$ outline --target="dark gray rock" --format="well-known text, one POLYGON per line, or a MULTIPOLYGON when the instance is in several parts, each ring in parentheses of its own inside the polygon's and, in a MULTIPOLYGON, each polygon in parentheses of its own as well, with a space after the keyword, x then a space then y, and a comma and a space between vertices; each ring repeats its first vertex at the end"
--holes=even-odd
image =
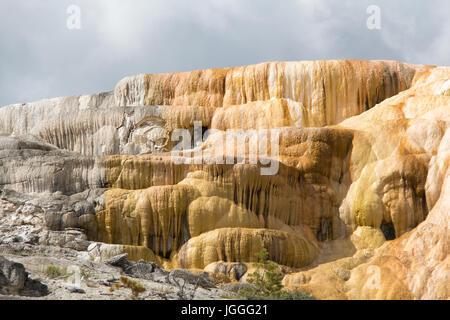
POLYGON ((24 286, 20 292, 20 295, 24 296, 33 297, 39 297, 48 295, 50 293, 47 286, 43 284, 38 280, 34 279, 32 279, 28 277, 25 282, 24 286))
POLYGON ((141 260, 137 263, 127 260, 128 254, 125 253, 120 255, 115 256, 105 261, 106 264, 117 267, 121 268, 123 272, 127 275, 131 277, 149 280, 156 281, 155 278, 165 277, 170 273, 163 270, 156 264, 152 262, 148 262, 141 260))
POLYGON ((78 293, 82 294, 86 293, 85 290, 79 287, 71 285, 67 286, 66 285, 66 289, 70 292, 74 293, 78 293))
POLYGON ((187 283, 193 285, 206 289, 217 288, 209 278, 208 273, 205 272, 199 275, 193 273, 187 270, 177 269, 172 271, 168 274, 167 279, 168 283, 175 284, 179 284, 181 279, 183 283, 187 283))
POLYGON ((8 260, 1 256, 0 257, 0 289, 3 294, 14 294, 18 295, 21 289, 24 287, 27 276, 23 265, 19 263, 12 262, 8 260))
POLYGON ((56 246, 64 248, 67 248, 79 251, 86 251, 91 242, 87 240, 87 237, 83 230, 71 228, 67 228, 66 230, 62 231, 56 231, 46 230, 41 233, 39 240, 39 244, 47 246, 56 246))
POLYGON ((102 279, 98 281, 101 284, 105 286, 111 287, 114 284, 118 282, 118 279, 114 278, 110 278, 112 279, 102 279))
POLYGON ((135 278, 139 278, 149 280, 154 280, 154 277, 155 273, 167 275, 169 273, 163 270, 156 264, 152 262, 147 262, 142 260, 137 263, 135 263, 131 262, 124 270, 125 273, 130 276, 135 278))
POLYGON ((221 262, 216 262, 209 265, 204 269, 209 272, 218 273, 226 275, 231 279, 239 281, 244 275, 247 271, 247 267, 244 263, 240 262, 227 262, 219 261, 221 262))
POLYGON ((250 288, 254 285, 252 285, 247 283, 225 283, 227 284, 223 284, 219 285, 219 289, 230 292, 237 293, 243 289, 250 288))
POLYGON ((48 287, 37 280, 31 279, 22 264, 10 261, 1 256, 0 257, 0 294, 7 295, 20 295, 36 297, 48 295, 48 287))
POLYGON ((128 255, 129 254, 125 253, 113 257, 105 261, 106 264, 124 269, 128 268, 131 264, 132 266, 132 262, 127 260, 128 255))

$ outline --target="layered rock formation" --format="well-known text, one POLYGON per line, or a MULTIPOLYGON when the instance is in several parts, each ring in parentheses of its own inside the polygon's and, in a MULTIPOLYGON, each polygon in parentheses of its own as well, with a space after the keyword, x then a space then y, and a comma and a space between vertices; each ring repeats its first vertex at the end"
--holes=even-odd
POLYGON ((221 261, 250 263, 262 248, 268 249, 271 259, 296 271, 284 277, 286 286, 305 288, 321 298, 422 298, 445 299, 449 297, 448 234, 450 135, 448 128, 450 123, 450 69, 385 61, 316 61, 306 62, 267 63, 244 67, 128 77, 119 82, 112 93, 45 100, 36 103, 8 106, 0 109, 0 211, 4 233, 10 236, 18 226, 11 218, 24 220, 30 211, 36 216, 32 226, 41 225, 48 229, 39 242, 48 243, 48 232, 65 232, 74 228, 84 230, 87 240, 106 243, 88 251, 90 259, 104 259, 125 251, 134 260, 144 258, 169 268, 204 269, 221 261), (381 277, 376 289, 366 289, 375 267, 381 268, 381 277), (22 210, 25 205, 32 206, 32 210, 22 210))

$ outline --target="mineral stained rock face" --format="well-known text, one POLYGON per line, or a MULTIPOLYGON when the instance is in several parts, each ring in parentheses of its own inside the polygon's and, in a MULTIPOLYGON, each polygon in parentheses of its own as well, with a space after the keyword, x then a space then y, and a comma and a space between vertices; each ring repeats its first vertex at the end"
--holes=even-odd
POLYGON ((272 260, 292 269, 284 280, 286 286, 307 289, 320 298, 367 299, 446 299, 450 298, 449 275, 450 147, 450 68, 413 65, 389 61, 316 61, 306 62, 267 63, 244 67, 128 77, 120 81, 113 92, 45 100, 34 103, 7 106, 0 109, 0 243, 15 242, 17 234, 36 242, 87 251, 92 259, 106 259, 125 252, 133 260, 150 260, 168 268, 219 270, 216 266, 253 262, 257 252, 266 247, 272 260))

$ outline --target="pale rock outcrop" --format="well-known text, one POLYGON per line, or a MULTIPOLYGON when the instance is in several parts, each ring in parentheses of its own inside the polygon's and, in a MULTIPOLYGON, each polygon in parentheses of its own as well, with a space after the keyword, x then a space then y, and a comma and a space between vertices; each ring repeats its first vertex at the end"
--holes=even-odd
POLYGON ((214 262, 208 265, 203 269, 207 272, 208 272, 216 274, 223 274, 227 276, 231 279, 237 281, 239 281, 244 275, 247 271, 248 270, 247 266, 243 263, 242 262, 228 263, 221 261, 217 262, 214 262))
POLYGON ((96 159, 64 150, 59 149, 32 136, 26 136, 16 137, 0 135, 0 188, 19 192, 28 193, 36 192, 41 193, 47 192, 48 193, 61 192, 64 194, 72 194, 82 192, 90 188, 101 187, 102 185, 104 170, 101 163, 97 162, 96 159))

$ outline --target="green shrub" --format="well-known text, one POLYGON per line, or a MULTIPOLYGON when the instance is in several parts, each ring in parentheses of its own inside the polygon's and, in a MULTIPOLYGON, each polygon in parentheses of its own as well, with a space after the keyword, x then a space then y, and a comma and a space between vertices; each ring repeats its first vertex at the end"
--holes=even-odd
POLYGON ((86 268, 82 268, 81 270, 81 274, 80 274, 82 278, 82 279, 86 279, 86 280, 90 278, 91 276, 91 272, 86 268))
POLYGON ((256 268, 256 271, 248 275, 247 282, 253 285, 252 287, 243 289, 239 292, 238 298, 253 300, 315 300, 314 296, 298 290, 293 291, 285 290, 282 284, 283 274, 279 270, 278 264, 268 259, 268 252, 265 248, 256 254, 257 262, 252 265, 256 268))
POLYGON ((46 267, 45 273, 47 276, 48 277, 54 279, 52 278, 57 278, 63 276, 67 274, 66 270, 62 269, 59 267, 57 266, 51 265, 46 267))
POLYGON ((256 254, 257 262, 252 265, 258 270, 248 275, 247 282, 253 286, 249 288, 242 289, 239 293, 243 298, 250 299, 256 299, 281 296, 283 286, 281 282, 283 277, 281 273, 277 272, 278 266, 276 263, 268 259, 268 251, 264 248, 256 254))

